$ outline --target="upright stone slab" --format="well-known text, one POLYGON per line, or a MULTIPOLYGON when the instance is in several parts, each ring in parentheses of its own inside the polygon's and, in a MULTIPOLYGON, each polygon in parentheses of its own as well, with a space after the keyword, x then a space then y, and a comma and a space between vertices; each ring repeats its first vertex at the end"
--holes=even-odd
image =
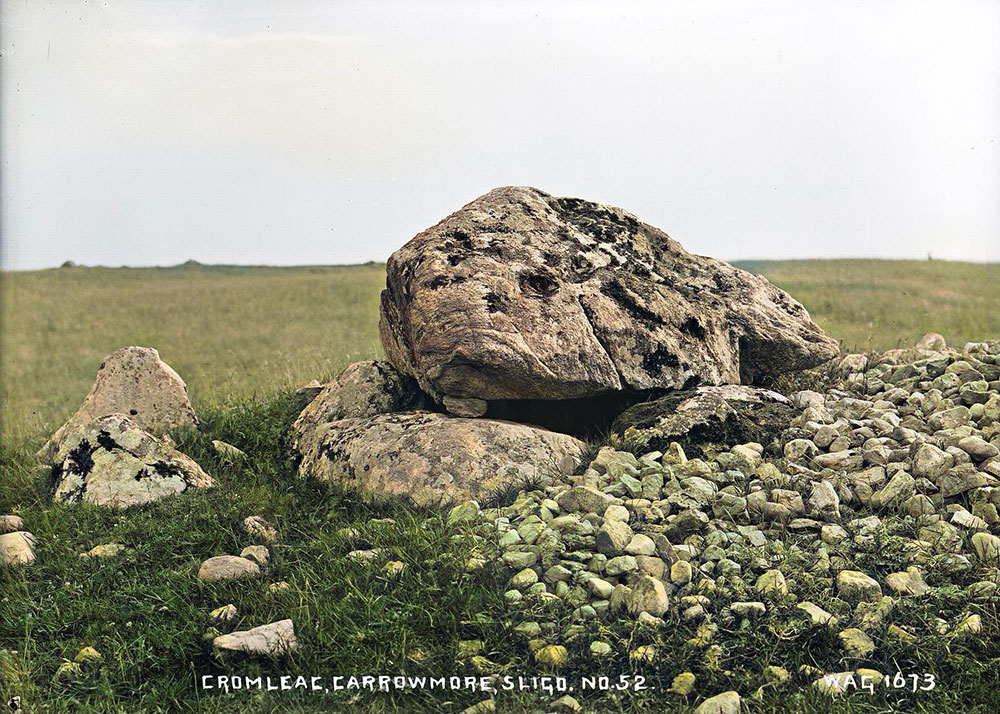
POLYGON ((188 397, 185 383, 173 369, 161 360, 156 349, 130 345, 105 357, 99 368, 96 379, 88 395, 76 413, 57 430, 37 454, 38 458, 46 463, 52 463, 65 438, 96 418, 115 413, 125 414, 140 428, 160 437, 173 428, 195 426, 197 422, 195 414, 188 397))

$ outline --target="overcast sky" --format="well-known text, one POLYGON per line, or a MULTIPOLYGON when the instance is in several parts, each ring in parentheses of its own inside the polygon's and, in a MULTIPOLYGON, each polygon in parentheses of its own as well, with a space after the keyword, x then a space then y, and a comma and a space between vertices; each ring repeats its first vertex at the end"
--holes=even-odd
POLYGON ((382 260, 418 232, 496 185, 522 184, 620 206, 666 231, 691 251, 727 259, 856 256, 999 260, 1000 251, 1000 4, 993 0, 785 2, 517 2, 344 2, 3 0, 0 233, 5 268, 28 269, 61 264, 166 265, 192 258, 205 263, 325 264, 382 260))

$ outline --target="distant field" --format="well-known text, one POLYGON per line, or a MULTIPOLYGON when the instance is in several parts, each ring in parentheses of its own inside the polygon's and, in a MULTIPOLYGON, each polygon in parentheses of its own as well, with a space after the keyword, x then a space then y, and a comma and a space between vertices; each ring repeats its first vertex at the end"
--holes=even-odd
MULTIPOLYGON (((24 273, 5 273, 2 279, 2 412, 4 441, 39 438, 71 414, 86 394, 102 357, 120 347, 132 344, 154 346, 187 382, 195 406, 212 403, 230 404, 245 396, 270 394, 279 388, 334 374, 352 361, 378 356, 377 299, 384 280, 384 265, 284 268, 254 268, 189 266, 145 269, 70 268, 24 273)), ((1000 266, 936 261, 832 260, 826 261, 745 262, 740 266, 771 279, 805 305, 821 326, 853 351, 910 344, 926 331, 942 332, 951 344, 1000 335, 1000 266)))
POLYGON ((859 260, 816 260, 812 261, 767 261, 735 263, 741 267, 766 277, 805 305, 816 322, 833 337, 840 339, 849 351, 884 349, 911 344, 926 332, 939 332, 953 345, 1000 336, 1000 264, 980 264, 933 260, 919 261, 859 260))
POLYGON ((133 269, 71 268, 2 275, 2 410, 4 438, 35 435, 52 429, 76 410, 89 389, 102 357, 129 344, 152 346, 185 380, 195 407, 209 403, 232 403, 242 397, 270 395, 281 387, 333 375, 349 363, 376 355, 380 349, 377 333, 378 294, 385 281, 383 265, 286 268, 194 267, 133 269))

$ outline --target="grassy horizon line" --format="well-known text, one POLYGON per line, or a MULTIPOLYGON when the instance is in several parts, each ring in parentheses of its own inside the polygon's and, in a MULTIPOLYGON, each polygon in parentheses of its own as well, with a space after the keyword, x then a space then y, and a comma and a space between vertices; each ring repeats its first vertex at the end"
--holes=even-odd
MULTIPOLYGON (((320 268, 349 268, 363 266, 384 265, 387 260, 373 260, 348 263, 308 263, 281 265, 261 263, 248 264, 234 263, 205 263, 190 259, 181 263, 169 265, 88 265, 67 261, 62 265, 39 268, 0 268, 0 274, 21 274, 73 269, 134 270, 220 269, 297 269, 320 268)), ((954 260, 946 258, 842 257, 807 258, 763 258, 719 259, 738 267, 757 265, 771 265, 779 263, 810 263, 814 262, 835 263, 839 262, 892 263, 940 263, 985 266, 1000 266, 1000 260, 954 260)))

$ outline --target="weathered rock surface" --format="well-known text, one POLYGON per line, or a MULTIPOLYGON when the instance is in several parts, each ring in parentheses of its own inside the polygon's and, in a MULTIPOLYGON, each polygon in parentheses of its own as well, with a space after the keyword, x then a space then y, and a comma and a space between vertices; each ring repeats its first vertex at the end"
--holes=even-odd
POLYGON ((732 384, 820 364, 838 354, 837 344, 816 326, 802 306, 768 281, 717 260, 689 254, 665 233, 616 208, 571 198, 556 198, 534 188, 504 187, 489 192, 420 234, 392 255, 387 264, 387 286, 381 297, 380 334, 389 362, 417 379, 424 390, 433 395, 483 399, 570 399, 624 390, 675 389, 698 384, 732 384))
POLYGON ((242 631, 237 631, 213 638, 213 645, 220 650, 226 650, 273 656, 288 653, 298 648, 298 644, 294 631, 294 626, 292 620, 286 619, 242 631))
POLYGON ((34 563, 35 555, 33 550, 34 536, 28 531, 15 531, 0 535, 0 562, 9 565, 34 563))
POLYGON ((480 499, 511 484, 555 474, 571 474, 586 447, 584 443, 569 436, 509 422, 451 417, 436 413, 417 411, 335 421, 317 427, 314 434, 300 441, 302 457, 299 474, 327 481, 341 481, 369 492, 387 495, 409 495, 420 504, 434 504, 471 498, 480 499))
POLYGON ((24 523, 20 516, 12 515, 0 515, 0 533, 9 533, 17 531, 24 530, 24 523))
POLYGON ((65 439, 95 418, 115 413, 126 414, 141 428, 157 436, 163 436, 171 429, 196 426, 197 420, 188 397, 185 383, 173 369, 161 360, 156 349, 130 345, 105 357, 89 394, 75 414, 57 430, 37 454, 38 458, 52 464, 65 439))
POLYGON ((245 530, 251 537, 269 542, 273 542, 277 537, 277 531, 271 524, 262 517, 258 515, 252 515, 244 519, 243 524, 245 530))
POLYGON ((215 483, 194 460, 142 429, 124 414, 111 414, 95 419, 64 438, 56 456, 55 477, 56 483, 54 499, 64 503, 84 501, 97 505, 125 507, 149 502, 193 488, 210 487, 215 483))
POLYGON ((293 426, 293 433, 296 445, 302 450, 308 449, 307 440, 315 434, 319 426, 336 420, 365 418, 419 408, 424 405, 425 396, 421 393, 414 379, 397 371, 392 365, 382 361, 362 361, 350 365, 335 379, 327 384, 300 414, 293 426))
POLYGON ((202 563, 197 574, 198 578, 205 581, 220 581, 229 580, 260 575, 261 571, 258 563, 245 557, 229 555, 222 555, 209 558, 202 563))
POLYGON ((612 426, 612 438, 637 449, 666 451, 671 441, 679 443, 686 452, 700 454, 704 445, 735 445, 750 442, 766 444, 783 431, 799 411, 782 395, 773 391, 741 385, 722 385, 675 391, 659 399, 634 405, 619 416, 612 426))

